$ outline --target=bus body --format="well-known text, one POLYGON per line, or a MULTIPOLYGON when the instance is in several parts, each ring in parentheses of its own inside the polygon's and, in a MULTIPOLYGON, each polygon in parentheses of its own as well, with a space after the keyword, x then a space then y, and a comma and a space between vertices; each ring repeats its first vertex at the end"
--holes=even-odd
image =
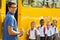
MULTIPOLYGON (((46 23, 48 21, 52 22, 53 19, 56 19, 57 20, 57 27, 60 32, 60 8, 46 8, 46 7, 44 7, 45 5, 44 6, 40 8, 40 6, 38 7, 38 5, 37 5, 39 3, 32 1, 33 3, 31 3, 31 1, 26 0, 26 2, 24 2, 24 0, 18 0, 18 12, 16 16, 19 16, 17 17, 17 23, 18 23, 18 31, 20 31, 22 29, 25 31, 23 36, 18 38, 20 40, 27 40, 27 31, 30 28, 30 24, 32 21, 35 21, 36 22, 36 28, 41 24, 39 23, 40 19, 44 18, 45 21, 45 24, 44 25, 46 26, 46 23), (36 3, 37 3, 37 4, 36 3), (37 5, 37 6, 36 5, 37 5)), ((2 39, 2 29, 3 29, 2 23, 3 23, 4 19, 6 15, 6 3, 7 3, 6 0, 1 0, 1 3, 2 5, 0 9, 0 27, 1 28, 0 31, 1 33, 0 33, 0 39, 2 39)), ((49 5, 50 5, 50 4, 49 5)), ((59 5, 59 4, 58 4, 59 5)), ((59 7, 59 6, 58 7, 59 7)))

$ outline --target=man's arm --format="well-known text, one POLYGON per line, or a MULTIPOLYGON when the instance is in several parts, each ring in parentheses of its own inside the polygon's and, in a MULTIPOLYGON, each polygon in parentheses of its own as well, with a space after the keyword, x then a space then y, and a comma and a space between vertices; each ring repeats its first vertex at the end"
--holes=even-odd
POLYGON ((11 19, 8 19, 8 31, 9 35, 19 35, 19 36, 23 34, 23 33, 22 29, 20 32, 18 32, 14 30, 13 31, 14 23, 14 19, 12 17, 8 17, 11 19))
POLYGON ((12 26, 8 26, 8 31, 9 35, 19 35, 21 33, 14 31, 12 26))

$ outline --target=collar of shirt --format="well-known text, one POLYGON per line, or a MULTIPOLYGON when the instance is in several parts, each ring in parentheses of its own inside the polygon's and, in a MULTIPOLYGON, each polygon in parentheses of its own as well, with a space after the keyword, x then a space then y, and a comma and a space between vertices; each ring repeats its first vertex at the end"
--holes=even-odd
POLYGON ((10 12, 8 12, 6 13, 14 16, 14 14, 10 12))
POLYGON ((52 28, 56 28, 56 26, 52 26, 52 28))
POLYGON ((29 29, 32 31, 36 29, 35 27, 33 30, 29 29))
POLYGON ((41 26, 39 27, 41 28, 45 27, 43 26, 45 25, 41 26))

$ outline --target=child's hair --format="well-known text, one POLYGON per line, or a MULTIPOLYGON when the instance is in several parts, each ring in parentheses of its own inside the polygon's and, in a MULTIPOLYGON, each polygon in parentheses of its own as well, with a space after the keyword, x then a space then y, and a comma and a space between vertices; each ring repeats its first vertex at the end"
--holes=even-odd
POLYGON ((44 19, 41 19, 40 22, 44 21, 44 19))
MULTIPOLYGON (((57 22, 57 20, 52 20, 54 21, 52 22, 56 21, 56 24, 57 22)), ((54 25, 57 27, 57 25, 58 24, 54 25)))
POLYGON ((31 24, 36 22, 32 21, 31 24))
POLYGON ((47 25, 51 25, 51 22, 49 21, 48 20, 47 25))
POLYGON ((52 22, 56 21, 57 24, 57 20, 52 20, 54 21, 52 22))

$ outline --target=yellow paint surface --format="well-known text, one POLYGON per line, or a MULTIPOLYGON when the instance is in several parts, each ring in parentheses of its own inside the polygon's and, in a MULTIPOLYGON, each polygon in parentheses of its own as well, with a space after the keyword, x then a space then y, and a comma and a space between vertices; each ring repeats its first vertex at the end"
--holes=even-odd
MULTIPOLYGON (((51 21, 51 23, 53 19, 56 19, 58 21, 57 25, 59 32, 60 30, 60 9, 52 8, 34 8, 30 6, 28 7, 23 7, 21 1, 22 0, 18 0, 18 31, 20 31, 20 29, 24 29, 24 31, 25 31, 23 36, 18 38, 20 40, 26 40, 27 38, 26 32, 28 32, 26 31, 30 28, 30 24, 33 20, 34 21, 36 22, 36 26, 37 28, 39 24, 40 26, 39 22, 41 18, 44 18, 45 20, 45 25, 47 21, 51 21)), ((2 32, 2 23, 4 19, 6 11, 5 7, 6 9, 5 5, 6 7, 6 0, 2 0, 2 8, 0 10, 0 28, 1 28, 0 32, 2 32)), ((0 38, 3 36, 1 34, 3 33, 0 33, 0 38)))
POLYGON ((20 29, 24 29, 25 32, 23 36, 18 38, 20 39, 18 40, 26 40, 27 38, 26 32, 28 32, 26 31, 30 28, 30 24, 33 20, 34 21, 36 22, 36 26, 37 28, 39 24, 40 25, 39 23, 40 19, 44 18, 45 20, 45 27, 46 25, 47 20, 48 21, 52 22, 53 19, 56 19, 58 21, 57 26, 57 27, 60 32, 60 9, 54 8, 34 8, 30 6, 28 7, 23 7, 22 4, 21 0, 18 0, 18 15, 19 13, 18 18, 18 29, 20 32, 20 29))
POLYGON ((6 0, 2 0, 2 6, 0 10, 0 39, 2 39, 2 24, 5 16, 6 8, 5 10, 6 6, 6 0))

